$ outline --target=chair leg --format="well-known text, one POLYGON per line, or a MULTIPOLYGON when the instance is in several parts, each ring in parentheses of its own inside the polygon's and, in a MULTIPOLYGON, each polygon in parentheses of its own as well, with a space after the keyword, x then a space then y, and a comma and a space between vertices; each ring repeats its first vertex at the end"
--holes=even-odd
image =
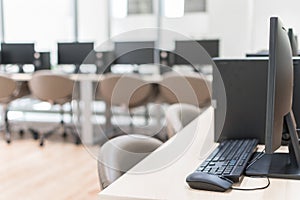
POLYGON ((20 131, 19 129, 19 134, 20 138, 23 138, 24 134, 24 130, 22 128, 20 131))
POLYGON ((11 136, 10 129, 8 121, 8 109, 6 105, 4 107, 4 115, 5 131, 5 135, 6 141, 8 144, 11 143, 11 136))
POLYGON ((112 113, 110 104, 107 102, 106 101, 105 112, 105 118, 106 120, 105 125, 105 129, 107 130, 113 128, 111 120, 112 116, 112 113))
MULTIPOLYGON (((61 118, 60 125, 54 129, 45 133, 41 135, 40 140, 40 146, 43 146, 45 142, 46 137, 47 138, 60 129, 61 131, 62 129, 62 137, 65 138, 68 136, 67 132, 69 129, 69 132, 73 135, 75 140, 75 144, 81 144, 81 140, 79 136, 74 129, 74 127, 67 126, 64 121, 64 110, 62 106, 61 105, 60 114, 61 118)), ((70 111, 71 115, 71 122, 73 121, 72 116, 72 106, 70 111)), ((72 122, 71 124, 73 124, 72 122)))
POLYGON ((119 127, 117 127, 112 124, 112 120, 111 120, 113 115, 110 104, 109 102, 105 102, 105 121, 106 119, 105 124, 104 133, 107 138, 111 138, 115 137, 117 133, 121 131, 120 130, 119 127))
POLYGON ((74 138, 74 141, 76 145, 77 145, 81 144, 81 140, 80 136, 76 133, 76 130, 74 130, 74 127, 65 127, 67 128, 71 131, 70 132, 74 138))
POLYGON ((43 146, 44 144, 45 139, 52 135, 53 134, 60 129, 63 130, 63 135, 61 136, 66 137, 67 133, 66 132, 64 120, 64 111, 62 106, 60 106, 60 114, 61 118, 60 125, 52 130, 49 131, 41 135, 40 142, 40 146, 43 146))
POLYGON ((43 146, 44 144, 44 138, 45 140, 44 133, 40 138, 40 144, 38 145, 43 146))
POLYGON ((145 111, 144 115, 145 119, 145 125, 148 125, 149 123, 149 118, 150 118, 149 114, 149 110, 147 105, 145 105, 145 111))
MULTIPOLYGON (((70 131, 73 136, 75 140, 75 144, 77 145, 81 144, 81 140, 80 135, 76 133, 76 129, 74 127, 73 119, 72 115, 73 115, 72 103, 70 101, 70 110, 71 122, 72 126, 68 128, 70 128, 70 131)), ((65 128, 67 128, 66 126, 65 128)))
POLYGON ((39 134, 40 136, 39 132, 31 128, 29 128, 29 130, 31 133, 34 140, 40 139, 38 138, 40 137, 39 134))
POLYGON ((129 126, 132 128, 133 128, 133 119, 134 115, 131 111, 130 109, 129 111, 130 118, 130 122, 129 126))
POLYGON ((64 119, 64 111, 62 105, 61 107, 60 113, 61 119, 60 124, 62 131, 62 137, 65 138, 67 137, 67 135, 64 119))
POLYGON ((62 127, 59 126, 54 129, 47 132, 43 134, 41 134, 40 141, 40 146, 43 146, 44 144, 44 140, 53 134, 62 127))

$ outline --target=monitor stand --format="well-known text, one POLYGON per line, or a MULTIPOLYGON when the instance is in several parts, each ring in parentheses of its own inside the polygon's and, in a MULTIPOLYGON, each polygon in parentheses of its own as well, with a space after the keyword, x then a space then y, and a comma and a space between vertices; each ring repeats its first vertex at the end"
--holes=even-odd
MULTIPOLYGON (((288 144, 289 152, 287 153, 281 153, 265 154, 263 155, 255 161, 250 162, 249 166, 246 169, 246 175, 253 176, 265 176, 275 178, 296 179, 300 179, 300 151, 298 135, 296 131, 295 120, 291 110, 284 118, 284 122, 286 123, 290 137, 289 146, 288 144)), ((255 155, 254 158, 255 160, 255 155)))
POLYGON ((23 66, 22 64, 18 64, 19 72, 20 73, 24 73, 23 66))
POLYGON ((75 68, 74 72, 75 74, 80 73, 80 64, 75 64, 75 68))

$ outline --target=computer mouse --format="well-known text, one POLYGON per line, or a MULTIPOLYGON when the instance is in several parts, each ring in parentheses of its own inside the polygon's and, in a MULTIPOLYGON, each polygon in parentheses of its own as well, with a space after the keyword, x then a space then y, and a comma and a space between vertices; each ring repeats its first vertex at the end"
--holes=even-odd
POLYGON ((215 175, 210 174, 198 171, 195 171, 186 178, 186 181, 191 188, 196 189, 213 191, 224 192, 229 189, 230 189, 233 184, 234 183, 230 180, 221 176, 215 175))

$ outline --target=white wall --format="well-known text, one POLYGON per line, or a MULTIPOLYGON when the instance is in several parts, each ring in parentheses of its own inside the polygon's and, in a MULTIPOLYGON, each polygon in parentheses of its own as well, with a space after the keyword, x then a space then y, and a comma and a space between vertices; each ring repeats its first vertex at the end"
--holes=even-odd
MULTIPOLYGON (((269 26, 269 17, 273 15, 280 16, 286 27, 293 27, 296 33, 300 33, 300 1, 296 0, 225 0, 207 0, 207 13, 196 13, 188 14, 181 18, 162 18, 162 27, 196 39, 208 39, 221 38, 221 43, 220 54, 227 57, 236 56, 243 56, 247 53, 254 52, 259 50, 268 48, 269 26)), ((93 39, 100 43, 107 38, 107 13, 107 4, 109 0, 81 0, 79 6, 80 10, 79 15, 79 29, 80 27, 79 37, 84 40, 89 39, 93 39)), ((114 36, 129 31, 142 28, 151 28, 156 27, 157 21, 155 14, 151 15, 135 15, 120 19, 115 18, 111 19, 111 35, 114 36)), ((156 34, 140 34, 134 35, 126 34, 126 40, 155 40, 156 34)), ((170 41, 174 38, 164 37, 162 42, 170 41)))
MULTIPOLYGON (((114 37, 118 36, 123 33, 129 32, 137 29, 152 28, 158 27, 156 25, 156 19, 155 15, 152 15, 148 14, 146 15, 134 15, 128 16, 125 18, 112 18, 111 23, 111 35, 114 37)), ((140 34, 136 35, 126 34, 126 38, 123 38, 123 40, 154 40, 156 39, 156 35, 148 34, 140 34)), ((120 38, 118 37, 118 39, 122 39, 120 38)))
POLYGON ((37 42, 35 47, 37 51, 53 51, 56 47, 56 42, 61 41, 73 41, 74 37, 73 30, 74 30, 72 1, 70 0, 63 1, 59 0, 45 1, 41 1, 29 0, 25 1, 21 0, 7 0, 3 2, 5 10, 4 11, 5 19, 4 23, 5 27, 5 42, 37 42))
POLYGON ((268 49, 269 27, 269 18, 272 16, 279 16, 286 28, 292 27, 294 30, 294 32, 300 34, 300 1, 298 0, 254 0, 254 6, 253 23, 252 36, 251 40, 252 40, 250 48, 254 52, 261 49, 268 49))
MULTIPOLYGON (((188 37, 190 38, 201 39, 205 36, 207 36, 209 31, 208 26, 208 14, 198 13, 192 13, 180 18, 170 18, 162 17, 161 24, 161 28, 171 32, 165 34, 161 34, 161 47, 168 49, 174 49, 173 40, 180 39, 188 37)), ((157 19, 154 14, 150 15, 135 15, 129 16, 125 18, 112 18, 112 37, 126 32, 131 31, 138 29, 151 28, 157 28, 157 19)), ((156 40, 157 36, 155 31, 150 31, 146 34, 126 34, 126 39, 124 36, 123 40, 156 40)), ((123 38, 121 36, 117 39, 123 38)))
POLYGON ((163 17, 162 20, 162 28, 166 30, 169 30, 175 33, 171 34, 171 35, 167 33, 162 35, 161 47, 165 49, 169 49, 171 50, 175 48, 174 43, 175 40, 182 40, 190 38, 193 39, 205 39, 203 38, 214 39, 207 34, 209 33, 208 14, 206 13, 189 13, 180 18, 169 18, 163 17))
MULTIPOLYGON (((195 39, 212 39, 221 38, 221 47, 220 51, 222 56, 234 56, 243 55, 249 45, 249 40, 244 39, 245 34, 250 38, 249 34, 250 30, 249 18, 250 14, 249 7, 251 0, 228 0, 224 1, 218 0, 208 0, 207 8, 208 12, 204 13, 194 13, 186 14, 180 18, 170 18, 162 17, 161 27, 164 29, 170 30, 178 33, 178 35, 174 34, 170 37, 167 36, 162 38, 163 47, 168 49, 173 47, 172 45, 168 45, 172 41, 178 38, 180 34, 195 39), (235 43, 237 39, 239 43, 235 43), (236 45, 232 45, 233 41, 236 45), (237 34, 241 35, 236 36, 237 34)), ((156 27, 157 24, 155 15, 138 15, 134 16, 130 16, 121 19, 115 18, 112 19, 112 34, 115 35, 131 30, 143 28, 156 27)), ((155 39, 156 35, 136 35, 131 38, 127 38, 128 41, 134 39, 139 40, 143 39, 148 40, 155 39)))
POLYGON ((252 0, 228 0, 224 1, 220 0, 208 0, 209 26, 209 35, 220 39, 220 55, 225 57, 238 56, 244 56, 246 51, 248 51, 250 43, 251 23, 251 16, 252 6, 251 4, 252 0))
POLYGON ((224 1, 218 0, 208 0, 209 16, 210 34, 213 35, 219 36, 221 40, 221 56, 243 56, 247 53, 256 52, 263 49, 268 49, 269 41, 269 20, 271 16, 279 16, 282 20, 286 28, 292 27, 296 33, 300 34, 300 14, 299 10, 300 6, 300 1, 296 0, 242 0, 244 1, 236 0, 228 0, 224 1))
POLYGON ((78 5, 78 20, 79 34, 78 32, 79 37, 79 41, 95 41, 95 45, 98 45, 102 43, 107 40, 108 40, 108 34, 109 36, 108 29, 108 0, 79 0, 78 5))

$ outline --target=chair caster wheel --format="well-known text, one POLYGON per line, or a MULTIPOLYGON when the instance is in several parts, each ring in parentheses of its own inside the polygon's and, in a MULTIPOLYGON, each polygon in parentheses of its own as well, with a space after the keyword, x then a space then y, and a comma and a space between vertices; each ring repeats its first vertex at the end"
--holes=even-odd
POLYGON ((7 144, 10 144, 11 142, 11 140, 6 140, 7 144))
POLYGON ((81 141, 79 137, 77 137, 75 143, 77 145, 81 144, 81 141))
POLYGON ((43 145, 44 147, 44 142, 42 140, 39 145, 42 147, 43 145))
POLYGON ((24 134, 24 130, 20 130, 19 133, 20 138, 23 138, 24 134))
POLYGON ((65 132, 63 132, 62 136, 63 138, 67 138, 67 133, 65 132))
POLYGON ((34 132, 32 133, 34 140, 37 140, 39 138, 39 134, 36 132, 34 132))

